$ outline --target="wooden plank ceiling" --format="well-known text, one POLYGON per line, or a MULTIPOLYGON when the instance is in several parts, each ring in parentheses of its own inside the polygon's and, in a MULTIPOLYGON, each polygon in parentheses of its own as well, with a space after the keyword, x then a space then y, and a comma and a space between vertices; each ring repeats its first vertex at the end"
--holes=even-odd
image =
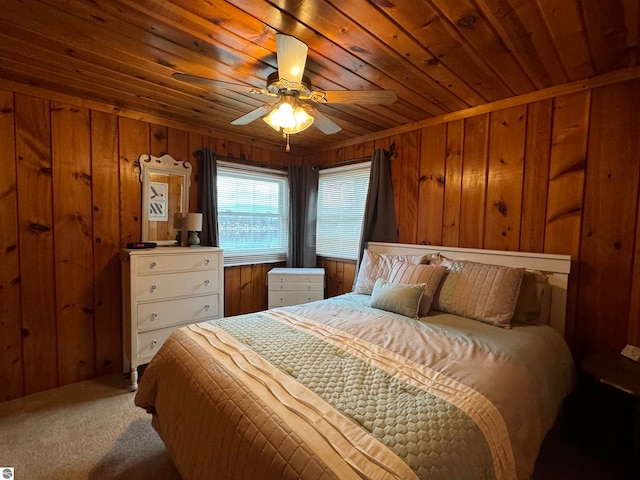
POLYGON ((292 146, 305 150, 505 98, 636 65, 639 55, 639 0, 226 0, 2 0, 0 11, 0 78, 32 85, 219 131, 224 131, 282 145, 282 138, 259 119, 246 126, 232 126, 229 122, 263 104, 248 92, 251 87, 265 87, 265 78, 277 69, 275 34, 281 32, 295 36, 309 45, 306 73, 315 89, 336 90, 387 89, 396 91, 399 100, 388 106, 338 104, 320 105, 316 108, 342 126, 341 132, 328 137, 313 127, 292 137, 292 146), (175 71, 246 85, 247 93, 193 85, 171 78, 175 71))

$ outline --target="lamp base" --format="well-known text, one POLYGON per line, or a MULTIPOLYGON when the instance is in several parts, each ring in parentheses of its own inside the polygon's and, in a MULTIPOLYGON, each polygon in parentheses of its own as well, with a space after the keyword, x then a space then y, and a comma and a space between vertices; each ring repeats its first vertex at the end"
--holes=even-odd
POLYGON ((199 246, 200 244, 200 240, 197 232, 195 231, 190 231, 188 237, 188 245, 191 246, 199 246))

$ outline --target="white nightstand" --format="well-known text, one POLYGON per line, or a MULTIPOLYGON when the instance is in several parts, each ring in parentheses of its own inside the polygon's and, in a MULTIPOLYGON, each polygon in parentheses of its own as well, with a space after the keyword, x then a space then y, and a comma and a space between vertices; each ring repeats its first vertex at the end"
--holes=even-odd
POLYGON ((268 308, 272 308, 291 305, 295 305, 324 299, 324 268, 274 268, 268 272, 267 276, 268 290, 268 308))

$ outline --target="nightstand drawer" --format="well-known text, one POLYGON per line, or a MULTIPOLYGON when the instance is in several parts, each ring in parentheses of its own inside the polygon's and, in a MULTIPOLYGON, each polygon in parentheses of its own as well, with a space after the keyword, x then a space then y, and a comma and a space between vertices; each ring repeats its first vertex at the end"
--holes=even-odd
POLYGON ((290 291, 268 291, 268 302, 269 308, 301 304, 323 299, 323 291, 312 291, 308 292, 290 291))
POLYGON ((322 283, 277 283, 279 282, 272 283, 270 282, 268 287, 269 291, 298 291, 302 292, 313 291, 317 291, 321 292, 325 289, 322 283))
POLYGON ((138 259, 136 273, 141 274, 154 274, 171 272, 190 271, 218 269, 219 265, 219 255, 212 253, 206 253, 205 252, 186 255, 148 255, 142 256, 138 259))
POLYGON ((150 301, 192 295, 201 295, 215 293, 219 293, 219 277, 218 270, 213 270, 209 271, 199 271, 148 276, 145 275, 137 277, 137 284, 135 294, 135 298, 137 302, 150 301))
POLYGON ((183 324, 187 322, 191 323, 219 317, 219 294, 198 297, 139 304, 137 309, 138 317, 138 331, 144 331, 161 328, 169 326, 183 324))

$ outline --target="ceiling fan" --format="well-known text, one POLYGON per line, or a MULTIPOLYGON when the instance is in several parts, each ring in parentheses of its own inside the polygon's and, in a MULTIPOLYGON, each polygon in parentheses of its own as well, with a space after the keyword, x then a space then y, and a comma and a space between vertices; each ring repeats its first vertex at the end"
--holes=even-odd
POLYGON ((332 91, 314 90, 308 77, 304 76, 304 71, 309 47, 303 42, 292 36, 276 33, 277 59, 278 70, 267 77, 266 88, 252 88, 248 90, 246 86, 234 84, 182 73, 174 73, 173 78, 187 82, 221 87, 236 91, 253 94, 268 103, 230 122, 234 125, 246 125, 261 117, 275 130, 283 133, 288 139, 288 135, 298 133, 313 125, 327 135, 337 133, 342 128, 312 106, 315 103, 380 104, 393 104, 397 98, 395 92, 390 90, 358 90, 332 91))

